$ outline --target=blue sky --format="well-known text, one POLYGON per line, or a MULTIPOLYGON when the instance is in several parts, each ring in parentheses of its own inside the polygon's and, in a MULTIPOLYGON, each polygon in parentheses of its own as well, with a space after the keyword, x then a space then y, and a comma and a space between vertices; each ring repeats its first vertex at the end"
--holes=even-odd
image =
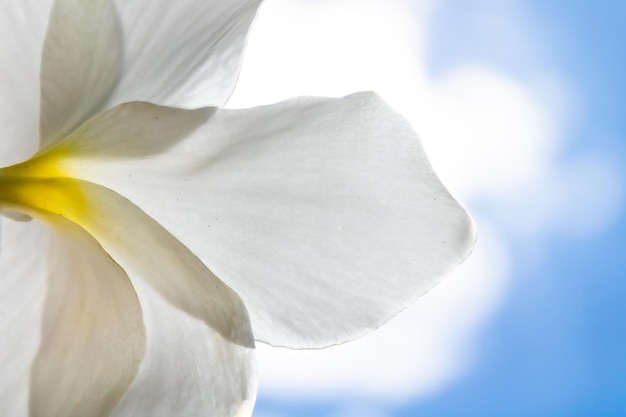
MULTIPOLYGON (((626 416, 626 305, 623 300, 626 289, 626 217, 622 208, 618 218, 598 232, 573 238, 564 233, 552 233, 546 236, 545 256, 539 265, 529 261, 525 241, 514 242, 513 281, 506 302, 483 334, 478 359, 471 372, 433 397, 398 408, 396 415, 457 416, 478 415, 626 416)), ((620 40, 626 35, 623 23, 626 16, 626 4, 618 1, 582 2, 535 1, 522 4, 521 24, 536 28, 536 33, 548 35, 528 56, 514 56, 488 34, 482 33, 471 20, 480 18, 488 2, 464 2, 463 8, 468 7, 467 18, 460 18, 461 10, 450 4, 437 16, 441 23, 455 21, 459 29, 456 33, 441 30, 432 40, 441 39, 438 50, 432 54, 432 71, 438 71, 460 59, 480 59, 522 78, 538 66, 551 71, 557 71, 576 87, 585 104, 584 113, 567 132, 567 145, 561 150, 560 160, 584 157, 585 153, 608 152, 623 163, 626 130, 624 97, 626 93, 626 47, 620 40)))
MULTIPOLYGON (((455 159, 455 142, 436 141, 441 126, 431 122, 432 115, 396 98, 404 94, 383 83, 371 85, 405 114, 415 107, 416 114, 407 114, 424 138, 436 167, 476 218, 486 245, 502 255, 504 266, 492 254, 491 261, 459 272, 470 284, 452 276, 441 292, 454 291, 462 285, 467 297, 485 301, 468 307, 478 317, 469 324, 443 320, 463 328, 462 336, 452 339, 451 353, 440 361, 455 364, 431 372, 437 383, 416 382, 401 395, 378 394, 367 387, 350 389, 313 382, 281 396, 284 386, 272 374, 286 374, 270 361, 261 377, 257 414, 262 417, 315 416, 341 417, 460 416, 617 416, 626 415, 626 285, 626 213, 623 202, 624 163, 626 159, 626 43, 626 3, 617 1, 576 2, 550 1, 441 0, 424 7, 422 1, 401 2, 417 26, 416 54, 424 74, 417 76, 435 87, 418 91, 436 91, 423 106, 439 102, 438 112, 451 115, 446 124, 455 124, 455 111, 445 103, 482 100, 489 103, 491 91, 499 91, 493 102, 516 111, 485 116, 504 120, 502 130, 494 130, 498 141, 470 147, 469 162, 455 159), (540 125, 519 134, 514 118, 517 113, 540 125), (505 154, 509 141, 521 161, 518 171, 503 172, 502 168, 515 163, 515 155, 505 154), (472 285, 471 274, 488 275, 496 270, 501 278, 472 285), (486 96, 478 99, 469 80, 484 82, 486 96), (492 149, 495 155, 471 161, 475 148, 480 155, 492 149), (458 96, 454 86, 466 87, 470 93, 458 96), (478 160, 484 173, 471 176, 478 160)), ((315 51, 313 45, 325 42, 321 33, 310 45, 299 39, 311 60, 302 65, 315 67, 307 81, 307 71, 272 54, 276 66, 271 71, 285 89, 233 97, 238 104, 272 101, 300 94, 342 95, 342 87, 359 89, 362 85, 341 73, 343 67, 329 48, 315 51), (315 78, 321 73, 339 80, 337 90, 325 90, 329 81, 315 78), (337 65, 327 75, 323 65, 325 52, 337 65), (289 80, 278 67, 299 70, 289 80)), ((267 42, 278 39, 264 33, 266 22, 307 1, 274 0, 259 18, 259 32, 251 34, 249 67, 271 84, 270 70, 253 57, 268 56, 267 42)), ((257 79, 248 75, 246 65, 240 81, 244 92, 257 79)), ((389 377, 400 385, 416 377, 402 375, 389 377)), ((424 339, 431 334, 419 322, 415 327, 424 339)), ((327 16, 335 10, 328 7, 312 16, 327 16)), ((359 14, 358 2, 343 1, 359 14)), ((382 68, 379 72, 400 70, 397 65, 382 68)), ((385 48, 373 44, 372 54, 385 48)), ((479 125, 477 132, 493 132, 479 125)), ((482 137, 469 135, 467 141, 482 137)))

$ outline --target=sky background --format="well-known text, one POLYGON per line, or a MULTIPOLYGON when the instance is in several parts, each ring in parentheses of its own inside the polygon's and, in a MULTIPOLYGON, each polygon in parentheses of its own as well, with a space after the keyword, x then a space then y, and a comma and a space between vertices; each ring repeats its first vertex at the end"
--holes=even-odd
POLYGON ((480 236, 473 256, 441 285, 381 329, 353 343, 321 351, 298 352, 259 346, 260 384, 257 417, 546 416, 626 416, 626 211, 624 190, 626 151, 626 1, 416 0, 266 0, 252 32, 247 55, 237 89, 228 107, 243 107, 271 103, 299 95, 343 96, 359 90, 375 90, 414 124, 441 179, 476 218, 480 236))

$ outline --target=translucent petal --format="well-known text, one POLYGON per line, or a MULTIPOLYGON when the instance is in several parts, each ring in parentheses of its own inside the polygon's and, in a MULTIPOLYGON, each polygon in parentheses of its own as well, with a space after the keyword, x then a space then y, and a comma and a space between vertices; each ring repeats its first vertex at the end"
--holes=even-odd
POLYGON ((52 13, 44 47, 41 75, 42 94, 40 130, 43 144, 62 137, 100 110, 125 102, 138 100, 188 108, 224 104, 232 92, 238 75, 247 33, 261 0, 187 0, 175 2, 159 0, 122 1, 104 0, 86 1, 74 0, 56 0, 52 13))
POLYGON ((28 402, 30 370, 40 342, 42 309, 46 290, 46 266, 44 254, 47 248, 46 227, 39 222, 19 223, 9 219, 0 217, 0 226, 2 230, 0 245, 0 332, 2 336, 0 346, 0 367, 2 374, 0 381, 0 416, 27 416, 28 402))
POLYGON ((238 76, 247 34, 261 0, 181 0, 177 1, 163 0, 115 0, 123 26, 124 45, 124 64, 119 83, 109 102, 109 106, 131 101, 138 100, 179 107, 192 108, 223 105, 231 94, 238 76))
POLYGON ((44 313, 42 343, 32 367, 30 417, 45 416, 108 416, 131 384, 137 372, 145 350, 145 337, 139 301, 126 274, 88 233, 69 221, 61 218, 53 218, 53 224, 59 233, 51 234, 49 265, 49 281, 44 313))
POLYGON ((148 347, 145 359, 135 380, 113 414, 114 417, 145 415, 153 417, 181 417, 250 415, 254 404, 255 371, 250 357, 241 349, 232 350, 230 344, 224 345, 221 338, 217 337, 214 331, 203 322, 174 307, 138 278, 135 284, 142 304, 148 337, 148 347), (240 395, 248 399, 242 402, 240 395))
POLYGON ((142 292, 155 322, 152 344, 158 343, 145 374, 141 375, 143 387, 138 386, 132 399, 142 401, 129 406, 131 410, 142 410, 142 404, 159 416, 182 415, 236 416, 242 417, 251 415, 256 393, 256 380, 253 354, 254 342, 247 311, 239 297, 202 264, 200 260, 157 223, 131 203, 111 191, 93 184, 85 184, 84 189, 90 203, 89 218, 85 219, 85 226, 104 246, 108 253, 129 271, 130 276, 140 279, 158 292, 160 298, 150 297, 150 292, 142 292), (167 302, 182 312, 162 311, 158 307, 167 302), (188 346, 182 340, 170 339, 179 335, 187 338, 188 346), (180 368, 185 365, 196 367, 191 369, 180 368), (183 359, 178 363, 178 357, 191 355, 183 359), (171 352, 172 348, 182 349, 171 352))
POLYGON ((42 145, 64 136, 90 116, 101 107, 109 96, 118 78, 122 55, 121 30, 116 12, 111 0, 56 0, 52 9, 43 49, 41 71, 41 110, 40 129, 42 145))
POLYGON ((172 135, 169 148, 158 140, 153 152, 149 136, 138 132, 142 129, 153 130, 164 118, 148 117, 168 110, 145 104, 123 105, 88 122, 60 148, 64 169, 73 175, 102 184, 125 195, 172 232, 243 298, 250 312, 257 339, 273 344, 295 347, 321 347, 353 339, 377 327, 423 295, 469 255, 475 239, 475 228, 467 212, 454 200, 435 175, 417 137, 407 122, 372 93, 360 93, 341 99, 302 98, 256 109, 207 111, 205 123, 191 132, 183 130, 173 110, 168 125, 172 135), (149 158, 125 156, 128 148, 156 154, 149 158), (126 109, 131 106, 135 114, 145 112, 140 128, 126 109))
MULTIPOLYGON (((65 178, 31 178, 9 191, 6 198, 17 195, 12 204, 27 204, 35 216, 60 216, 80 224, 124 270, 138 287, 143 282, 159 294, 157 299, 151 291, 143 291, 142 300, 155 317, 164 319, 163 328, 159 320, 152 319, 148 369, 140 372, 138 386, 133 388, 135 395, 121 405, 131 410, 151 402, 149 406, 158 415, 179 415, 177 404, 193 404, 202 406, 195 412, 214 416, 250 415, 256 392, 253 355, 254 342, 246 309, 239 297, 216 277, 185 247, 157 223, 130 202, 112 191, 98 185, 65 178), (182 359, 180 364, 204 369, 178 369, 177 355, 206 355, 196 360, 182 359), (187 347, 183 340, 171 340, 172 336, 187 335, 197 330, 198 334, 186 339, 192 344, 187 347), (170 312, 155 312, 159 306, 168 304, 170 312), (184 383, 171 390, 172 382, 186 379, 184 383), (33 198, 32 195, 46 195, 44 199, 33 198), (173 307, 181 311, 172 312, 173 307)), ((93 264, 93 260, 86 260, 83 269, 93 264)))
POLYGON ((39 79, 41 55, 41 48, 52 2, 51 0, 3 0, 0 4, 0 123, 2 129, 0 136, 0 166, 5 166, 24 160, 37 150, 39 142, 38 131, 39 107, 39 79))

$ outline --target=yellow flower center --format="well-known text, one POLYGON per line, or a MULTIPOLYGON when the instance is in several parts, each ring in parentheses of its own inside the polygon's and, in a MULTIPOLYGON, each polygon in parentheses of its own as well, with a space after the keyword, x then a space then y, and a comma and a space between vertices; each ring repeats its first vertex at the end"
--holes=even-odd
POLYGON ((58 153, 48 151, 38 154, 24 162, 0 169, 0 209, 14 211, 38 217, 62 216, 79 223, 83 219, 87 204, 80 182, 64 174, 60 168, 60 159, 58 153))

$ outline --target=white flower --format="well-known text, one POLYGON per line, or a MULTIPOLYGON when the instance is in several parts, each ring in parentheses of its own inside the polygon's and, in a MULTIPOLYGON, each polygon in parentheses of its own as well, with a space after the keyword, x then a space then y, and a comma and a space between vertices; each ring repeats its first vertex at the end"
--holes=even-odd
POLYGON ((256 391, 253 357, 254 340, 295 348, 319 348, 347 341, 375 329, 431 288, 470 253, 476 235, 470 217, 438 181, 411 126, 372 93, 359 93, 342 99, 300 98, 258 109, 220 110, 234 87, 246 35, 261 0, 4 0, 0 9, 0 166, 0 210, 11 217, 1 218, 0 283, 0 416, 250 416, 256 391), (29 215, 38 221, 18 223, 29 215))

